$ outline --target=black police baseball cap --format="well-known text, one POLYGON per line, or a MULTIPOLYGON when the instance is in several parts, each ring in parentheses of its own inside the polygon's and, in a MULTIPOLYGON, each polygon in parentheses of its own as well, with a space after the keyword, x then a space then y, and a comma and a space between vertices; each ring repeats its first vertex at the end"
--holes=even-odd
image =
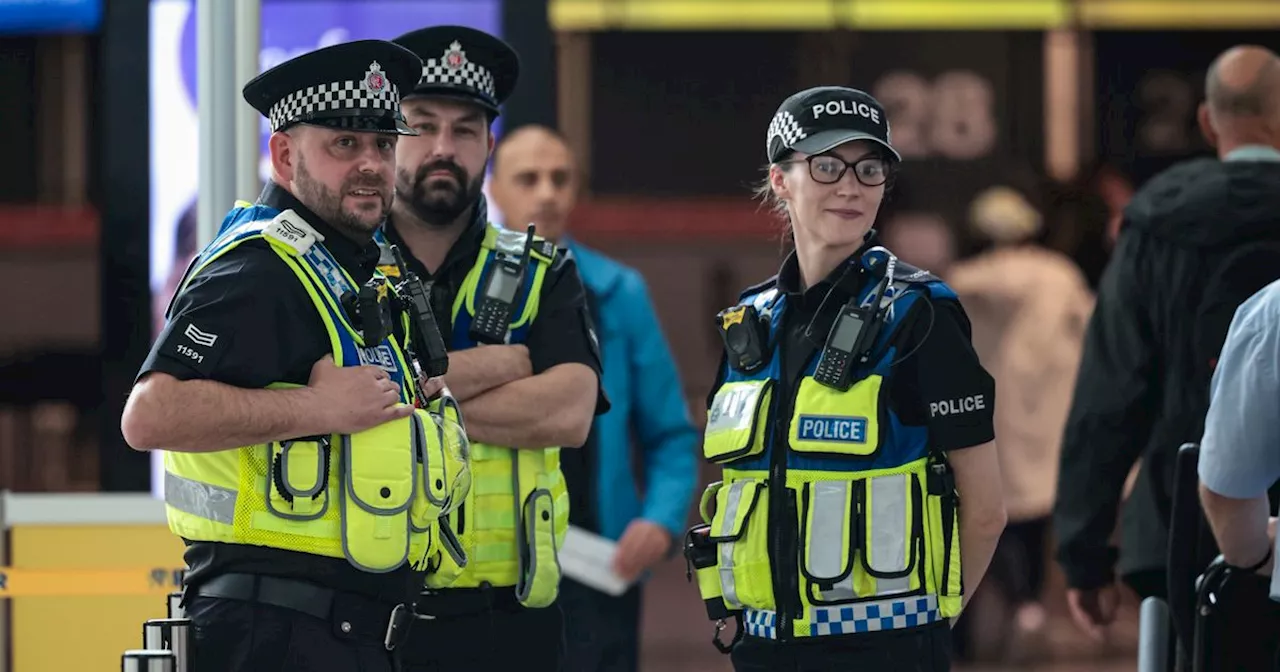
POLYGON ((429 27, 410 32, 395 38, 394 42, 411 50, 422 59, 422 75, 416 87, 405 98, 420 96, 442 97, 477 104, 496 117, 499 113, 499 106, 509 97, 517 82, 520 66, 519 56, 506 42, 485 32, 464 26, 445 25, 429 27))
POLYGON ((862 91, 846 87, 825 86, 807 89, 791 96, 782 103, 769 125, 767 137, 767 157, 770 162, 776 162, 794 150, 812 155, 822 153, 847 142, 857 140, 867 140, 881 145, 894 160, 901 161, 901 156, 891 145, 888 119, 883 106, 872 96, 862 91))
POLYGON ((284 62, 259 75, 243 86, 242 95, 249 104, 268 119, 273 133, 301 123, 355 131, 416 135, 406 124, 400 108, 401 95, 414 87, 421 76, 422 61, 411 51, 385 40, 360 40, 326 47, 306 53, 284 62))

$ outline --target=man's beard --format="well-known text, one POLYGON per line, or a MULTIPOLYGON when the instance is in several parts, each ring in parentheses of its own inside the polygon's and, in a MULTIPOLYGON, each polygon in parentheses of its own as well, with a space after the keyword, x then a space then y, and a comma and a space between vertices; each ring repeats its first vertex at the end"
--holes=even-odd
POLYGON ((470 179, 465 170, 453 162, 442 161, 421 165, 412 178, 406 169, 400 168, 397 172, 396 196, 408 206, 417 217, 429 225, 441 227, 449 226, 478 201, 483 187, 483 168, 475 179, 470 179), (429 172, 446 171, 452 175, 454 182, 439 177, 428 178, 429 172))
POLYGON ((326 223, 354 238, 367 238, 382 224, 390 210, 394 193, 380 176, 359 174, 346 180, 339 191, 335 192, 309 174, 304 161, 300 159, 294 181, 298 189, 297 198, 326 223), (378 189, 381 195, 381 205, 375 212, 366 208, 348 210, 343 208, 344 195, 355 189, 378 189))

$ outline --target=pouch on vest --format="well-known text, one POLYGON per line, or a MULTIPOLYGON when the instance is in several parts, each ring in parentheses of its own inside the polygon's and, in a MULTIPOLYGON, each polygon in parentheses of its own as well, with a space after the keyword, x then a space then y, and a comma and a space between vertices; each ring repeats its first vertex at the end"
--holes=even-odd
POLYGON ((547 474, 545 456, 540 450, 515 450, 513 474, 516 496, 523 492, 529 493, 520 504, 516 533, 516 545, 519 567, 515 589, 518 601, 528 608, 542 608, 550 605, 557 598, 561 572, 557 555, 555 498, 545 482, 547 474))
POLYGON ((416 495, 412 501, 410 518, 413 531, 424 532, 440 518, 448 515, 463 502, 470 487, 469 445, 462 427, 447 414, 443 415, 423 409, 416 409, 413 416, 415 431, 415 452, 420 472, 417 479, 416 495))
POLYGON ((728 609, 735 610, 745 607, 761 609, 774 609, 773 593, 768 544, 768 495, 765 480, 740 479, 719 487, 715 495, 716 508, 712 516, 708 541, 717 544, 717 570, 723 601, 728 609))
POLYGON ((803 595, 810 605, 828 605, 888 597, 899 594, 927 592, 922 568, 916 563, 923 543, 922 492, 916 473, 900 471, 851 481, 833 480, 807 483, 802 487, 801 532, 803 595))
POLYGON ((415 449, 418 433, 414 415, 394 420, 356 434, 342 436, 343 481, 341 513, 343 548, 348 560, 358 568, 375 573, 388 572, 401 566, 409 556, 411 528, 409 509, 417 486, 419 472, 415 449))
POLYGON ((432 529, 435 540, 433 546, 439 550, 428 565, 425 581, 426 587, 432 589, 450 588, 466 568, 469 559, 464 546, 453 530, 447 516, 439 519, 438 524, 432 529))
POLYGON ((266 506, 271 513, 281 518, 300 521, 314 520, 323 517, 329 505, 329 492, 328 488, 330 449, 329 439, 325 437, 268 443, 270 476, 266 481, 266 506))
POLYGON ((684 549, 687 567, 687 579, 692 581, 696 578, 699 593, 703 600, 710 620, 715 621, 726 619, 733 614, 724 603, 717 565, 717 544, 709 539, 710 524, 702 524, 689 529, 686 535, 684 549))
POLYGON ((708 411, 704 444, 704 455, 709 462, 720 463, 760 454, 764 450, 767 431, 767 414, 774 386, 772 380, 742 381, 725 383, 717 391, 708 411))
POLYGON ((882 376, 871 375, 856 383, 848 390, 843 392, 822 385, 811 377, 802 378, 798 389, 789 431, 789 447, 796 452, 866 457, 877 453, 880 441, 880 428, 883 412, 881 398, 882 376))
POLYGON ((938 596, 939 612, 943 618, 957 617, 961 610, 964 591, 961 567, 961 543, 959 531, 958 500, 954 491, 936 495, 931 488, 926 498, 927 518, 927 529, 933 584, 938 596))

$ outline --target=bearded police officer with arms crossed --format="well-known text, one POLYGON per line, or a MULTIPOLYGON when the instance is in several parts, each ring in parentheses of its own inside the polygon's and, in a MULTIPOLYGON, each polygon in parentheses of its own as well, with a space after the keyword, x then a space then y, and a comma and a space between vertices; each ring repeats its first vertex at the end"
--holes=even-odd
POLYGON ((841 86, 805 90, 782 102, 767 135, 768 178, 759 191, 789 223, 796 247, 775 277, 742 293, 739 304, 720 313, 718 320, 727 350, 710 400, 704 448, 707 460, 724 466, 723 481, 710 485, 701 500, 705 524, 690 531, 685 548, 711 619, 736 621, 743 636, 731 653, 736 670, 947 670, 951 664, 948 619, 955 618, 986 570, 1005 521, 991 413, 995 386, 971 347, 968 321, 952 290, 930 273, 907 266, 875 242, 873 225, 899 156, 892 146, 885 111, 871 95, 841 86))
POLYGON ((568 498, 559 464, 559 447, 575 448, 585 443, 594 414, 608 409, 598 382, 600 363, 580 281, 571 257, 545 240, 489 224, 481 188, 494 141, 490 126, 516 82, 518 55, 500 39, 466 27, 440 26, 415 31, 395 39, 423 59, 423 79, 402 101, 407 122, 420 134, 397 147, 396 204, 385 228, 386 240, 411 250, 410 269, 433 282, 432 296, 451 348, 448 384, 461 403, 472 445, 473 486, 469 497, 450 518, 468 557, 463 569, 442 554, 428 581, 403 658, 409 671, 479 669, 558 670, 563 656, 563 625, 557 599, 560 571, 555 555, 568 525, 568 498))
POLYGON ((272 175, 257 204, 238 203, 224 221, 220 235, 195 259, 168 312, 168 322, 144 364, 122 418, 122 431, 133 448, 166 450, 165 494, 170 528, 187 543, 184 602, 194 628, 194 670, 392 671, 394 648, 411 621, 411 606, 422 584, 435 522, 463 492, 450 486, 465 478, 465 462, 445 460, 438 415, 422 407, 441 388, 438 380, 419 382, 410 367, 420 328, 410 341, 406 312, 375 268, 380 253, 372 238, 392 206, 396 140, 412 132, 403 122, 398 98, 421 77, 421 59, 391 42, 368 40, 332 46, 297 57, 262 74, 244 86, 244 99, 270 120, 272 175))

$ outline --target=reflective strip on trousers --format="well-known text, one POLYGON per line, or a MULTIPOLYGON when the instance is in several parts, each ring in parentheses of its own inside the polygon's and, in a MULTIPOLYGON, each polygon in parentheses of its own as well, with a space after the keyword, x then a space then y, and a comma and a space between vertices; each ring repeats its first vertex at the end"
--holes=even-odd
MULTIPOLYGON (((736 545, 734 541, 719 543, 719 556, 718 569, 720 576, 723 598, 727 606, 732 609, 743 607, 737 598, 736 584, 733 573, 734 569, 733 553, 736 545)), ((737 518, 738 510, 742 503, 742 492, 751 481, 740 480, 734 482, 728 486, 724 514, 721 518, 719 527, 711 532, 712 536, 721 537, 728 536, 734 522, 737 518)))
POLYGON ((226 525, 233 525, 238 491, 189 479, 166 471, 165 476, 164 491, 166 504, 181 512, 226 525))

